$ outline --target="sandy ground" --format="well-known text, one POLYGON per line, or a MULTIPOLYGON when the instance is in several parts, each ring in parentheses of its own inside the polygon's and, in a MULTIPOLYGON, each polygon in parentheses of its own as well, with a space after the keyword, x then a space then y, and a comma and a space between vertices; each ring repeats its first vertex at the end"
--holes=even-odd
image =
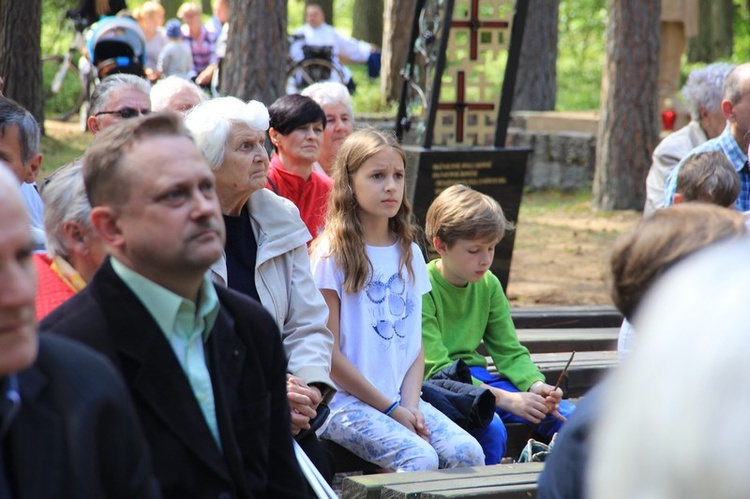
POLYGON ((547 210, 530 212, 524 205, 524 201, 533 206, 535 196, 527 196, 522 202, 507 294, 512 306, 575 305, 589 305, 610 304, 609 291, 609 260, 612 244, 621 233, 628 231, 641 216, 640 212, 628 211, 602 214, 593 210, 588 200, 558 212, 547 210))

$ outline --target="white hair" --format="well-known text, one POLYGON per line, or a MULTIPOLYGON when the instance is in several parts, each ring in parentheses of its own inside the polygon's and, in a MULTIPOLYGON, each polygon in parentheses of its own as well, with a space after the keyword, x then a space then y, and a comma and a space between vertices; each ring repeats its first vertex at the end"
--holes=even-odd
POLYGON ((42 196, 44 203, 44 224, 46 235, 46 249, 50 257, 59 256, 67 260, 71 255, 71 250, 67 243, 63 227, 68 221, 75 221, 82 225, 87 231, 93 231, 93 225, 90 218, 91 206, 86 194, 83 177, 83 163, 77 163, 68 167, 57 175, 44 189, 42 196))
POLYGON ((352 106, 349 92, 346 86, 338 82, 322 82, 315 83, 305 88, 300 95, 306 96, 312 99, 322 108, 329 105, 342 104, 347 110, 352 119, 354 118, 352 106))
POLYGON ((707 65, 703 68, 693 70, 689 74, 686 82, 681 92, 682 96, 686 99, 692 120, 698 120, 700 117, 700 108, 702 107, 710 112, 719 111, 723 95, 723 87, 727 76, 736 66, 732 64, 723 62, 718 62, 707 65))
POLYGON ((746 497, 750 488, 750 453, 750 432, 746 431, 750 402, 750 392, 746 387, 748 355, 750 351, 750 323, 747 319, 747 284, 750 280, 750 239, 744 238, 706 248, 670 270, 647 294, 635 319, 638 337, 632 354, 610 380, 603 398, 600 418, 592 434, 588 497, 681 499, 746 497))
POLYGON ((185 118, 185 125, 193 136, 196 143, 213 171, 220 168, 224 160, 226 144, 233 123, 243 123, 256 131, 264 132, 268 129, 270 117, 266 106, 258 101, 252 100, 246 103, 234 97, 220 97, 202 103, 190 110, 185 118))
POLYGON ((172 75, 160 80, 152 86, 150 93, 151 106, 153 113, 167 109, 170 98, 184 90, 193 93, 198 99, 200 103, 206 100, 206 96, 199 86, 188 80, 172 75))
POLYGON ((106 76, 95 88, 90 100, 89 116, 93 116, 100 112, 107 106, 112 92, 123 89, 130 89, 148 96, 150 95, 151 85, 149 81, 135 75, 120 73, 106 76))

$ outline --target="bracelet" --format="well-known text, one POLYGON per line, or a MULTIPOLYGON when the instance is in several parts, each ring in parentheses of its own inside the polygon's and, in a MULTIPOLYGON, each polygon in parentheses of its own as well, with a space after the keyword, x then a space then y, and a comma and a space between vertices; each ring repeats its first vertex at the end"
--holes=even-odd
POLYGON ((400 405, 399 402, 400 401, 396 401, 383 413, 387 416, 390 416, 393 411, 400 405))

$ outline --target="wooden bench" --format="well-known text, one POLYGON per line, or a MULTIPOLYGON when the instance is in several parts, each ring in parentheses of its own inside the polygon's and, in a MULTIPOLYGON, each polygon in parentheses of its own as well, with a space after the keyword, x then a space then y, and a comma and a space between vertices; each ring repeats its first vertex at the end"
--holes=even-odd
POLYGON ((387 499, 469 497, 482 498, 536 498, 536 480, 543 467, 543 463, 524 463, 522 464, 500 465, 480 467, 451 469, 405 473, 394 473, 348 477, 344 479, 341 495, 342 499, 387 499))
MULTIPOLYGON (((550 328, 518 329, 517 334, 520 342, 529 349, 530 353, 547 353, 597 351, 616 351, 619 331, 619 327, 575 328, 550 328)), ((483 355, 486 355, 486 351, 482 351, 483 355)))
POLYGON ((595 328, 620 327, 623 317, 613 306, 605 305, 601 306, 571 306, 549 307, 519 307, 511 308, 511 316, 517 329, 546 328, 595 328))
MULTIPOLYGON (((574 349, 577 353, 561 386, 567 398, 580 398, 612 367, 617 364, 617 337, 622 317, 613 307, 597 306, 593 307, 551 307, 520 309, 512 309, 511 314, 516 322, 519 339, 530 350, 533 360, 539 367, 549 383, 554 385, 574 349)), ((381 470, 378 466, 361 459, 333 442, 321 440, 322 444, 334 454, 337 474, 358 471, 371 473, 381 470)), ((506 425, 508 432, 506 456, 517 457, 529 437, 529 427, 519 424, 506 425)), ((488 358, 488 369, 492 372, 497 372, 491 359, 481 345, 479 351, 488 358)))
MULTIPOLYGON (((383 470, 378 466, 360 458, 343 447, 329 440, 325 440, 321 439, 320 441, 323 446, 332 453, 334 460, 336 473, 345 473, 360 472, 367 474, 377 473, 383 470)), ((505 456, 517 459, 530 437, 532 431, 529 426, 518 423, 505 424, 508 437, 506 444, 506 449, 505 456)))
MULTIPOLYGON (((606 372, 618 363, 616 348, 618 328, 608 328, 530 329, 517 331, 519 338, 532 352, 531 356, 550 384, 555 384, 574 349, 577 353, 561 385, 566 398, 580 398, 604 376, 606 372)), ((321 440, 334 456, 337 474, 358 471, 370 473, 380 470, 378 466, 361 459, 335 443, 321 440)), ((506 456, 517 457, 529 437, 529 427, 519 424, 506 425, 508 432, 506 456)), ((497 373, 493 360, 487 355, 489 372, 497 373)), ((487 353, 482 344, 479 351, 486 356, 487 353)))
MULTIPOLYGON (((530 350, 532 360, 545 376, 548 383, 552 384, 556 382, 570 357, 572 350, 577 352, 560 387, 568 398, 579 398, 598 382, 609 369, 618 364, 617 347, 617 337, 619 328, 604 328, 535 329, 519 329, 517 332, 520 342, 530 350)), ((489 372, 497 374, 497 368, 482 343, 477 351, 487 358, 489 372)))
MULTIPOLYGON (((560 385, 567 398, 580 398, 604 376, 608 370, 617 365, 619 361, 616 351, 585 351, 577 352, 567 372, 560 385)), ((569 359, 572 352, 558 352, 556 353, 541 353, 531 354, 532 361, 537 365, 549 384, 555 384, 569 359)), ((497 375, 497 370, 491 357, 487 356, 488 371, 497 375)))

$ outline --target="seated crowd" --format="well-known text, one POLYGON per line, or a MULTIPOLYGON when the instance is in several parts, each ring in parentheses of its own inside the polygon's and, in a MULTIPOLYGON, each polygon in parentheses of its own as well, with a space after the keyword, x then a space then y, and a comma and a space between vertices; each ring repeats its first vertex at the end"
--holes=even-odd
MULTIPOLYGON (((336 467, 324 440, 333 441, 359 457, 391 471, 410 471, 497 464, 505 454, 508 423, 521 423, 545 441, 562 430, 542 480, 541 497, 581 497, 588 451, 588 430, 601 411, 600 386, 579 412, 543 375, 519 341, 502 286, 489 269, 497 245, 512 227, 496 200, 459 184, 443 191, 428 210, 425 232, 439 258, 425 263, 405 186, 406 155, 393 136, 370 128, 354 131, 351 104, 341 82, 312 86, 305 95, 285 95, 270 105, 228 97, 207 99, 194 83, 166 79, 154 85, 129 75, 114 75, 104 80, 93 96, 88 126, 95 137, 83 157, 49 175, 42 191, 44 227, 32 226, 19 185, 35 181, 40 170, 39 129, 30 113, 13 101, 0 96, 0 334, 0 497, 303 497, 315 495, 315 481, 331 482, 336 467), (495 412, 482 427, 463 426, 422 398, 422 383, 466 368, 464 385, 490 391, 495 412), (479 344, 483 344, 501 375, 490 374, 479 344), (32 228, 42 234, 47 252, 35 252, 32 228), (58 424, 40 422, 37 405, 59 420, 58 424), (46 480, 45 462, 56 469, 56 483, 46 480), (270 159, 265 146, 268 138, 275 151, 270 159), (307 455, 315 468, 299 465, 307 455)), ((746 233, 744 216, 732 209, 745 180, 723 153, 704 148, 679 163, 673 204, 687 204, 658 211, 617 244, 612 261, 615 302, 629 322, 655 280, 678 260, 706 245, 746 233)), ((729 105, 725 140, 730 140, 742 107, 729 105)), ((613 452, 597 439, 595 451, 606 457, 613 452)), ((750 73, 740 65, 727 81, 750 73)))
MULTIPOLYGON (((148 82, 125 74, 105 78, 93 100, 89 126, 95 138, 83 157, 49 175, 42 190, 46 251, 28 255, 39 277, 34 309, 43 337, 67 337, 96 351, 117 371, 130 395, 118 401, 141 422, 131 430, 133 443, 146 442, 148 453, 130 454, 145 463, 139 471, 167 497, 216 495, 298 497, 311 493, 295 456, 297 446, 308 456, 322 479, 331 482, 335 469, 330 452, 318 439, 330 440, 383 468, 401 471, 498 463, 506 448, 503 421, 522 420, 549 437, 572 410, 532 364, 527 350, 518 343, 502 290, 488 269, 492 251, 508 226, 497 203, 465 187, 448 201, 472 205, 476 194, 488 207, 485 213, 453 213, 449 223, 464 225, 467 218, 482 218, 483 228, 450 236, 441 233, 433 239, 444 258, 428 268, 416 243, 410 205, 405 196, 405 154, 392 136, 366 128, 353 134, 351 104, 343 84, 326 82, 309 90, 316 97, 284 96, 270 106, 229 97, 206 100, 191 82, 164 79, 149 89, 148 82), (435 373, 427 368, 463 359, 498 401, 490 438, 475 429, 463 428, 420 397, 423 379, 435 373), (472 341, 446 336, 455 326, 434 322, 445 317, 435 304, 436 296, 463 296, 466 289, 487 297, 486 308, 476 311, 477 334, 472 341), (510 384, 492 378, 474 352, 482 338, 498 347, 491 352, 497 363, 520 375, 510 384), (482 240, 482 256, 478 259, 463 246, 482 240), (423 322, 431 324, 429 348, 422 348, 423 322), (265 146, 268 137, 276 150, 270 162, 265 146)), ((28 112, 10 99, 1 98, 0 150, 19 151, 18 158, 4 154, 19 183, 41 167, 41 157, 19 153, 28 146, 20 128, 25 119, 33 124, 30 141, 38 140, 38 128, 28 112)), ((10 479, 9 490, 22 490, 22 485, 10 479)))

